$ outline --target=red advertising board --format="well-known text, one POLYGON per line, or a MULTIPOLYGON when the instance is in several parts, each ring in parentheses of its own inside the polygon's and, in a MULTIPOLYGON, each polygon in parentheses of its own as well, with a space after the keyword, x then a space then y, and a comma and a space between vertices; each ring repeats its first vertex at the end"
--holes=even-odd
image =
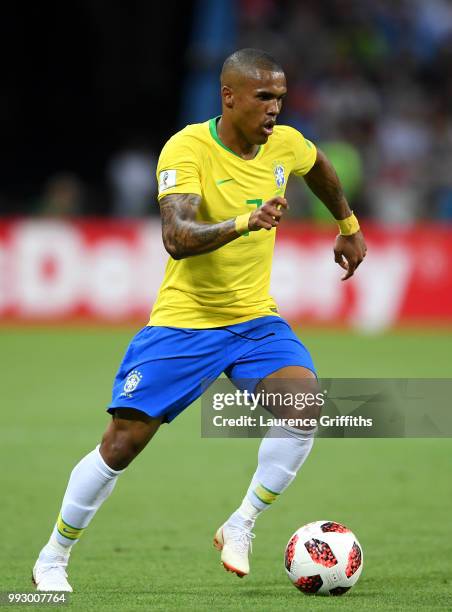
MULTIPOLYGON (((98 220, 56 221, 15 220, 0 222, 0 320, 60 322, 79 318, 99 322, 146 321, 163 275, 167 255, 162 246, 159 221, 128 221, 98 220)), ((272 278, 272 293, 279 305, 280 313, 294 323, 345 324, 362 329, 377 330, 401 323, 452 323, 452 230, 439 225, 405 228, 370 226, 365 228, 369 251, 366 260, 353 278, 345 283, 340 280, 342 271, 333 261, 334 226, 324 230, 311 225, 291 222, 278 230, 272 278)))

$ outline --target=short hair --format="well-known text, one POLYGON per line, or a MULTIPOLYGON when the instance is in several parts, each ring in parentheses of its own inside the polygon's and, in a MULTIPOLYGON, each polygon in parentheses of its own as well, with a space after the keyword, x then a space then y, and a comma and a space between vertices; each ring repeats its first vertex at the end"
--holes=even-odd
POLYGON ((257 70, 261 70, 284 73, 282 66, 269 54, 261 49, 251 48, 244 48, 236 51, 226 58, 221 71, 221 77, 222 79, 227 72, 234 72, 247 73, 254 72, 257 70))

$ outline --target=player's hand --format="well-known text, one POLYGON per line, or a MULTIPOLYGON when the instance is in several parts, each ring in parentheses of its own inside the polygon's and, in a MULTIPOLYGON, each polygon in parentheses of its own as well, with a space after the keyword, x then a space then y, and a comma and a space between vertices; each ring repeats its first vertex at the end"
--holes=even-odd
POLYGON ((250 231, 257 231, 261 229, 269 230, 278 225, 283 213, 288 207, 287 201, 285 198, 277 196, 269 200, 255 210, 250 216, 248 226, 250 231))
POLYGON ((366 255, 367 251, 367 247, 362 233, 359 231, 349 236, 339 235, 336 238, 334 250, 334 256, 335 262, 339 264, 347 273, 342 276, 341 280, 346 280, 351 277, 366 255))

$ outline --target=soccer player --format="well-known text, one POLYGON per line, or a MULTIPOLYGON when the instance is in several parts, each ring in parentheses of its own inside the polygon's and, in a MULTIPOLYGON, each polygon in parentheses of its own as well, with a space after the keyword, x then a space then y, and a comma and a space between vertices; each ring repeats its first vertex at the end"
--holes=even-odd
MULTIPOLYGON (((40 591, 72 591, 66 571, 71 549, 85 531, 95 513, 112 492, 120 475, 153 437, 162 423, 169 423, 201 394, 201 380, 217 378, 223 371, 233 380, 254 380, 256 391, 296 393, 317 379, 310 354, 278 312, 269 292, 271 264, 276 230, 288 206, 284 196, 288 175, 302 176, 311 190, 322 200, 337 220, 339 231, 334 248, 334 259, 344 270, 343 281, 351 277, 365 256, 366 246, 357 221, 349 207, 336 174, 325 155, 293 128, 275 125, 287 90, 283 68, 267 53, 254 49, 240 49, 226 59, 221 74, 222 115, 200 124, 189 125, 169 139, 161 152, 157 171, 164 246, 170 255, 162 285, 148 324, 132 339, 115 379, 112 401, 107 410, 113 416, 99 446, 82 459, 71 473, 57 522, 33 569, 33 578, 40 591)), ((225 568, 241 577, 249 573, 248 556, 255 519, 279 497, 292 481, 313 447, 313 429, 272 426, 260 444, 257 468, 241 504, 215 533, 214 544, 221 552, 221 560, 225 568)))

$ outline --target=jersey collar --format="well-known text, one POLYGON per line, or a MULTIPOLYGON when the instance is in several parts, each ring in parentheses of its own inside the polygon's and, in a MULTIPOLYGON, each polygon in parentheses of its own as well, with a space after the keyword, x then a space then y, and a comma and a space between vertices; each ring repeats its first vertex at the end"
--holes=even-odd
POLYGON ((224 144, 220 139, 218 135, 217 128, 217 123, 221 116, 221 114, 209 120, 209 130, 212 137, 220 146, 232 154, 240 159, 245 162, 251 162, 257 159, 260 154, 262 150, 262 145, 259 145, 259 147, 254 158, 247 160, 244 159, 239 155, 231 149, 224 144))

